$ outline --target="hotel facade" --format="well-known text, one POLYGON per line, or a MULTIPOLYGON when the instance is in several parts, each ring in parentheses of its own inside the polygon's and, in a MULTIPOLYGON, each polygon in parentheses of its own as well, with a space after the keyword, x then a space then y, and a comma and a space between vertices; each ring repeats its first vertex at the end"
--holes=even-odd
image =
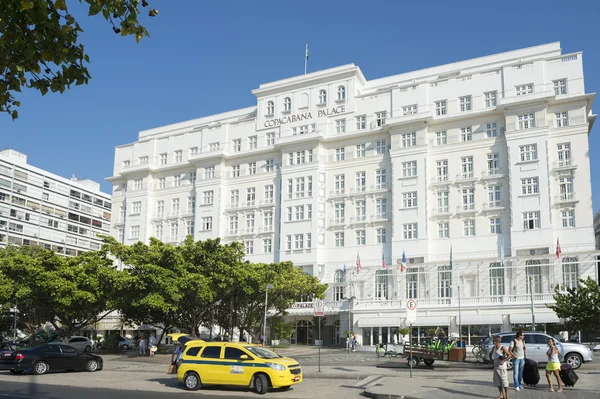
MULTIPOLYGON (((209 238, 244 242, 248 261, 258 262, 290 261, 327 284, 325 344, 343 343, 347 331, 353 331, 364 346, 393 340, 396 328, 407 326, 406 300, 416 299, 417 311, 413 335, 423 336, 438 327, 455 336, 462 326, 462 336, 473 342, 486 335, 534 322, 545 329, 560 321, 545 305, 552 302, 555 285, 575 285, 578 278, 597 275, 591 192, 588 135, 596 116, 590 110, 595 95, 585 93, 581 53, 562 54, 559 43, 552 43, 368 81, 357 66, 351 64, 264 84, 253 90, 257 103, 250 107, 140 132, 137 142, 116 147, 113 176, 112 216, 113 236, 127 245, 153 236, 176 245, 191 233, 197 241, 209 238)), ((296 324, 292 343, 313 344, 312 300, 296 303, 286 316, 296 324)))
POLYGON ((0 247, 11 245, 22 245, 39 246, 65 256, 75 256, 86 251, 99 249, 102 243, 98 235, 110 235, 111 207, 111 196, 100 191, 99 183, 88 180, 66 179, 28 164, 26 155, 9 149, 0 151, 0 247))

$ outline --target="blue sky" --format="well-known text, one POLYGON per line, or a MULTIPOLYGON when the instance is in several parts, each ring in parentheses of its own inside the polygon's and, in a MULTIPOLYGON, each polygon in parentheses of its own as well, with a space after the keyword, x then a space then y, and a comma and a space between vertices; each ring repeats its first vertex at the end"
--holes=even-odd
MULTIPOLYGON (((114 146, 135 141, 140 130, 252 105, 254 100, 251 90, 263 83, 303 73, 304 43, 310 43, 309 72, 353 62, 360 67, 368 80, 422 68, 560 40, 564 52, 583 51, 587 92, 597 92, 600 87, 600 51, 597 17, 600 13, 600 1, 580 0, 568 6, 555 0, 486 2, 465 0, 460 2, 430 1, 425 3, 402 1, 240 1, 148 0, 160 13, 156 19, 143 18, 152 36, 136 45, 134 38, 122 38, 114 34, 102 17, 86 17, 78 1, 68 0, 67 5, 73 9, 85 31, 82 40, 91 59, 90 72, 93 78, 88 86, 78 86, 62 95, 52 94, 42 97, 36 92, 22 93, 19 119, 13 123, 8 115, 0 114, 0 147, 9 147, 27 153, 31 164, 66 177, 73 175, 102 182, 102 190, 110 192, 110 185, 103 179, 112 174, 114 146)), ((600 208, 600 172, 592 172, 594 211, 600 208)), ((600 147, 599 126, 595 126, 590 136, 591 153, 600 147)), ((600 160, 592 158, 592 171, 600 165, 600 160)), ((597 99, 595 109, 600 109, 600 103, 597 99)))

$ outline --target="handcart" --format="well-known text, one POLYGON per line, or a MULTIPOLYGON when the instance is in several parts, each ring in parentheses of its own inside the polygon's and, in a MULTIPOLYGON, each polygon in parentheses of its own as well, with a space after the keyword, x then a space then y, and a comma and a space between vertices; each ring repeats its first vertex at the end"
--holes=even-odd
POLYGON ((386 344, 377 344, 376 347, 376 354, 377 358, 389 356, 390 358, 394 358, 402 354, 403 349, 402 345, 386 344))
POLYGON ((444 351, 434 350, 421 346, 413 346, 411 347, 410 343, 406 343, 400 347, 400 355, 408 360, 409 364, 412 368, 417 368, 421 361, 427 366, 432 366, 436 360, 444 360, 444 351))

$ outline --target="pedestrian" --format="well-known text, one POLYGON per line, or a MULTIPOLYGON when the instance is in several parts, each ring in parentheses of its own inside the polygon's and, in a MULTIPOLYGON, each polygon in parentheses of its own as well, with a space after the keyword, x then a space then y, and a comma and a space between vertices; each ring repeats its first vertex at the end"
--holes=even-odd
POLYGON ((509 349, 510 353, 513 358, 513 379, 516 392, 523 389, 522 382, 526 349, 524 341, 524 335, 522 330, 517 331, 515 339, 511 343, 509 349))
POLYGON ((508 386, 509 386, 507 374, 507 361, 511 356, 510 352, 505 347, 501 345, 501 341, 500 336, 495 336, 493 339, 494 346, 489 356, 490 360, 493 361, 494 366, 493 373, 493 382, 499 391, 499 395, 497 399, 509 399, 508 386))
POLYGON ((216 341, 219 342, 222 340, 222 337, 220 333, 219 332, 215 338, 216 341))
POLYGON ((156 338, 153 332, 150 336, 149 339, 149 353, 150 357, 153 357, 156 350, 157 350, 156 343, 156 338))
POLYGON ((246 335, 247 334, 243 333, 241 338, 241 342, 246 342, 246 335))
POLYGON ((262 333, 259 338, 260 345, 264 345, 264 336, 262 333))
POLYGON ((575 343, 579 342, 579 337, 578 332, 577 334, 576 332, 571 335, 570 341, 575 343))
POLYGON ((179 357, 183 351, 183 347, 179 342, 175 342, 170 365, 174 366, 174 370, 173 374, 176 374, 177 366, 177 361, 179 357))
POLYGON ((352 351, 356 351, 357 341, 356 335, 354 334, 353 333, 352 342, 352 351))
POLYGON ((144 356, 146 355, 147 343, 145 336, 143 334, 140 336, 139 343, 139 352, 140 356, 144 356))
POLYGON ((551 338, 548 338, 548 344, 549 348, 546 354, 547 354, 548 362, 546 368, 546 376, 549 386, 548 392, 554 392, 551 376, 553 373, 558 383, 558 390, 555 392, 562 392, 562 381, 559 374, 559 371, 561 367, 558 350, 555 345, 555 341, 551 338))

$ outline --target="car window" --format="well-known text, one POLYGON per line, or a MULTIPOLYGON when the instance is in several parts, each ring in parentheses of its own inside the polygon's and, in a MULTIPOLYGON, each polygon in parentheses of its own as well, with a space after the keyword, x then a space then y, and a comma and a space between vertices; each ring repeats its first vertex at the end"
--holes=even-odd
POLYGON ((44 352, 47 353, 62 353, 58 345, 48 345, 44 347, 44 352))
POLYGON ((84 338, 72 338, 70 341, 70 343, 84 342, 87 340, 84 338))
POLYGON ((242 355, 245 355, 249 357, 245 352, 237 348, 229 347, 225 347, 224 358, 227 359, 235 360, 239 360, 242 355))
POLYGON ((65 354, 74 355, 72 354, 77 354, 78 352, 76 349, 70 346, 66 345, 61 345, 60 347, 63 353, 65 354))
POLYGON ((202 358, 220 358, 221 348, 220 346, 208 346, 206 347, 205 347, 201 355, 202 358))
POLYGON ((533 338, 537 344, 547 344, 548 338, 547 336, 540 334, 532 334, 533 338))
POLYGON ((199 352, 202 348, 203 347, 191 347, 184 353, 188 356, 197 356, 199 352))
POLYGON ((265 359, 272 359, 279 358, 280 356, 273 352, 262 347, 254 346, 246 346, 245 349, 252 353, 254 355, 260 358, 265 359))
POLYGON ((501 343, 504 344, 509 344, 514 340, 516 335, 508 334, 509 335, 505 335, 501 336, 501 343))
POLYGON ((534 335, 532 334, 525 334, 524 337, 525 344, 535 344, 537 343, 534 335))

